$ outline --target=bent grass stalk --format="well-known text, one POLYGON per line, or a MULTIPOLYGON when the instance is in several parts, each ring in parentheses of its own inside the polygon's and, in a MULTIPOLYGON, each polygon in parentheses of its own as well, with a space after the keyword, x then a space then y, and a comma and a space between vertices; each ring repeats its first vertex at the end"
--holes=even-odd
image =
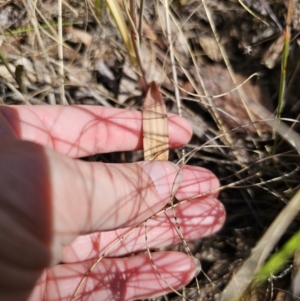
MULTIPOLYGON (((288 63, 289 48, 291 37, 291 25, 292 21, 293 5, 293 0, 289 0, 286 21, 286 25, 284 33, 284 43, 282 55, 281 70, 280 78, 279 89, 278 103, 276 116, 278 120, 278 125, 280 124, 280 120, 285 101, 284 98, 285 98, 286 78, 287 65, 288 63)), ((277 152, 276 151, 279 136, 275 133, 275 139, 273 149, 273 154, 277 152)), ((275 130, 276 132, 276 127, 275 130)))

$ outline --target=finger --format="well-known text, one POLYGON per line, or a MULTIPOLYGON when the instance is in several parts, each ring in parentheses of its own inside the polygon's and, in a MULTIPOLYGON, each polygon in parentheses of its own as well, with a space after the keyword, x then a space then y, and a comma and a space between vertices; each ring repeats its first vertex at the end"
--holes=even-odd
MULTIPOLYGON (((107 252, 106 256, 118 256, 144 250, 146 245, 145 240, 147 235, 147 242, 150 248, 161 247, 180 242, 181 238, 178 234, 172 208, 170 208, 166 211, 167 217, 163 211, 148 220, 146 234, 144 224, 132 228, 120 229, 116 231, 97 233, 78 237, 70 246, 63 247, 62 260, 65 262, 71 262, 80 261, 99 256, 107 252)), ((192 166, 182 166, 181 171, 182 178, 181 183, 175 194, 176 198, 180 200, 184 200, 197 196, 199 197, 191 201, 182 203, 174 208, 177 222, 180 226, 183 236, 187 240, 191 240, 210 235, 218 231, 223 224, 225 219, 225 211, 223 205, 215 199, 219 186, 219 182, 214 174, 204 168, 192 166), (205 195, 202 198, 198 196, 205 195)))
MULTIPOLYGON (((140 112, 96 106, 0 106, 0 112, 11 125, 17 137, 21 139, 32 141, 52 148, 59 152, 72 157, 81 157, 101 153, 120 151, 124 151, 137 150, 142 148, 142 117, 140 112)), ((186 120, 176 115, 169 115, 169 126, 170 148, 174 148, 179 147, 185 144, 190 140, 192 133, 191 127, 186 120)))
POLYGON ((183 200, 198 197, 206 196, 210 196, 217 197, 219 193, 219 189, 220 185, 218 178, 210 171, 206 169, 201 167, 188 165, 184 165, 179 167, 181 167, 181 173, 182 179, 181 184, 176 192, 176 198, 179 200, 183 200))
POLYGON ((174 217, 174 213, 171 207, 167 210, 156 215, 146 222, 134 227, 107 232, 95 233, 89 235, 79 236, 71 245, 63 247, 62 258, 62 262, 76 262, 99 257, 103 255, 110 257, 122 256, 142 251, 147 247, 151 249, 159 248, 182 242, 182 237, 187 241, 189 241, 211 235, 218 231, 222 226, 225 220, 225 211, 223 205, 214 198, 208 197, 203 199, 198 199, 182 203, 178 206, 174 208, 176 219, 174 217), (180 228, 181 236, 178 232, 178 225, 180 228))
POLYGON ((29 300, 30 301, 36 301, 59 300, 63 301, 72 300, 75 292, 76 298, 73 300, 96 300, 100 301, 109 300, 131 300, 149 298, 164 294, 174 289, 178 289, 192 280, 196 273, 196 266, 194 260, 185 254, 174 252, 160 252, 152 254, 152 262, 147 254, 128 258, 110 259, 103 259, 94 267, 85 279, 76 293, 78 286, 95 262, 95 260, 91 260, 81 263, 59 265, 47 270, 47 274, 39 281, 29 300), (155 265, 157 272, 153 267, 155 265))
POLYGON ((179 168, 170 162, 159 161, 153 162, 143 162, 128 164, 115 164, 89 163, 77 160, 73 160, 48 150, 49 156, 53 157, 49 162, 52 187, 53 224, 54 234, 53 251, 56 255, 54 260, 58 260, 61 252, 60 246, 71 243, 79 234, 110 230, 130 226, 138 223, 153 215, 165 206, 169 199, 170 194, 178 189, 181 179, 179 168), (69 185, 70 178, 73 183, 69 185))

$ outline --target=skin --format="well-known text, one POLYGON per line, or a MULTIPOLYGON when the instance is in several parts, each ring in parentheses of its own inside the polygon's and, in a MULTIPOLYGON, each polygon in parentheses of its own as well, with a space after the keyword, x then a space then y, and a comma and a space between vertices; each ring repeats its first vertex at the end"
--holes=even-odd
MULTIPOLYGON (((147 298, 167 293, 172 288, 177 289, 191 281, 196 272, 196 264, 190 256, 177 252, 152 252, 151 258, 143 251, 147 249, 145 239, 149 248, 159 248, 181 241, 174 224, 174 209, 183 235, 187 241, 209 235, 221 228, 225 218, 224 208, 216 198, 219 185, 217 178, 209 171, 199 167, 187 166, 178 167, 170 162, 140 162, 128 164, 109 164, 82 161, 77 158, 100 153, 137 150, 142 148, 142 124, 140 112, 91 106, 0 106, 0 113, 0 242, 0 271, 6 277, 0 277, 0 300, 58 301, 71 299, 81 280, 89 273, 78 290, 75 300, 130 300, 147 298), (163 211, 172 193, 180 202, 177 207, 163 211), (97 259, 104 253, 105 257, 97 263, 97 259), (143 221, 152 216, 145 227, 143 221), (139 252, 134 256, 130 256, 134 252, 139 252)), ((175 148, 187 144, 193 131, 187 121, 175 115, 169 115, 170 147, 175 148)))

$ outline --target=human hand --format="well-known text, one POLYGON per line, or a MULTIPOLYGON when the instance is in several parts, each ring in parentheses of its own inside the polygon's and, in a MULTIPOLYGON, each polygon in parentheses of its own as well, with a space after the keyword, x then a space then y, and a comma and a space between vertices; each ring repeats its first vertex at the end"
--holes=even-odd
MULTIPOLYGON (((129 164, 108 164, 81 161, 74 158, 108 152, 142 149, 141 113, 132 111, 88 106, 1 106, 0 111, 0 184, 0 268, 2 276, 0 280, 0 300, 26 300, 30 294, 29 300, 70 300, 86 273, 91 270, 76 294, 76 300, 127 300, 140 299, 163 294, 169 291, 171 287, 176 289, 188 283, 194 276, 196 269, 194 261, 187 255, 176 252, 151 252, 152 262, 147 254, 126 256, 146 249, 145 236, 147 237, 147 247, 152 249, 181 241, 174 225, 173 210, 161 211, 169 201, 171 192, 180 201, 200 195, 174 208, 184 239, 189 240, 212 234, 222 226, 225 216, 223 207, 216 199, 219 182, 212 173, 199 167, 187 166, 180 168, 170 162, 141 162, 129 164), (97 258, 104 254, 104 258, 91 269, 97 258), (142 222, 152 216, 147 222, 147 233, 142 222)), ((191 130, 187 122, 178 116, 172 115, 169 119, 170 147, 178 147, 190 140, 191 130)))

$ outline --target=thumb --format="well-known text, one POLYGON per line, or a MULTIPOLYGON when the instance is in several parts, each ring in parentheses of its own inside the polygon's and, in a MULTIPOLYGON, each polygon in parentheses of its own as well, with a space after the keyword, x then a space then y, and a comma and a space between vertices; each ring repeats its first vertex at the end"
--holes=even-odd
POLYGON ((0 115, 0 137, 1 139, 6 138, 17 138, 17 136, 15 132, 16 128, 14 129, 12 126, 13 120, 15 120, 18 118, 11 118, 16 114, 14 111, 9 110, 2 112, 1 110, 0 115), (10 123, 9 121, 10 119, 10 123))
POLYGON ((6 143, 0 143, 1 156, 0 165, 0 182, 2 186, 0 193, 0 239, 3 243, 0 247, 0 270, 7 276, 0 279, 0 299, 9 300, 4 296, 11 296, 11 300, 21 300, 27 295, 43 269, 50 264, 59 262, 62 246, 71 243, 79 234, 114 229, 128 226, 141 222, 163 208, 168 201, 170 195, 176 191, 180 183, 180 178, 179 168, 170 162, 157 161, 126 164, 114 164, 92 163, 71 159, 55 152, 33 143, 7 139, 6 143), (23 295, 16 296, 17 292, 23 295))

